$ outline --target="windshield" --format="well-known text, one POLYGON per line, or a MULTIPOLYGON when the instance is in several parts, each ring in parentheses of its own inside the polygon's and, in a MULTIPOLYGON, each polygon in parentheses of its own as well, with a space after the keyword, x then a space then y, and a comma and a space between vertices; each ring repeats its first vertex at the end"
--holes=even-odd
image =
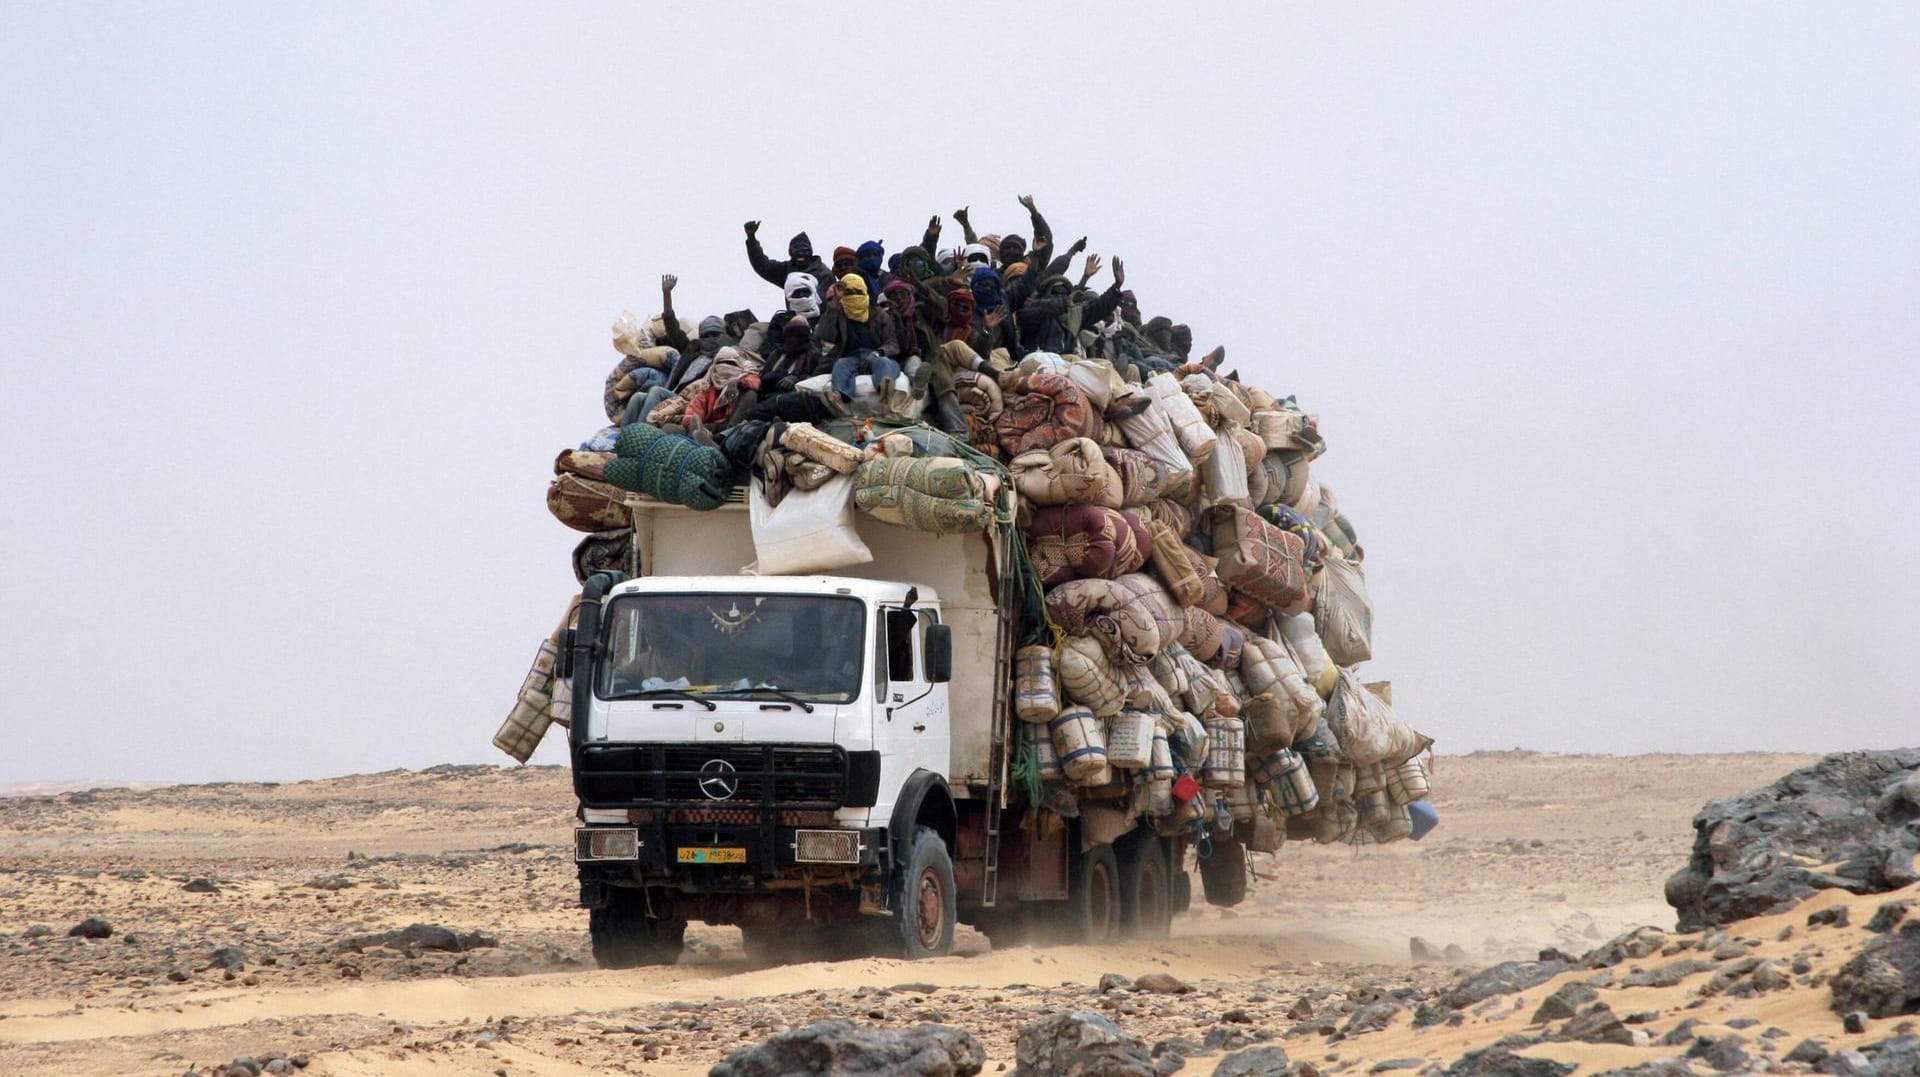
POLYGON ((816 703, 850 703, 858 696, 863 669, 865 608, 860 600, 848 597, 801 595, 755 595, 735 593, 676 593, 619 596, 610 602, 604 619, 606 652, 596 673, 596 693, 603 699, 635 698, 649 692, 724 695, 779 691, 816 703))

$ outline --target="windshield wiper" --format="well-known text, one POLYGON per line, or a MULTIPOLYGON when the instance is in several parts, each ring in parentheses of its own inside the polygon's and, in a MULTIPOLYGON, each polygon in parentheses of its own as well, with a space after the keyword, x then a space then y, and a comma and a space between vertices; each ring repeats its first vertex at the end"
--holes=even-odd
POLYGON ((717 705, 700 695, 695 694, 682 689, 659 688, 641 691, 624 698, 642 698, 667 697, 685 699, 698 703, 710 711, 717 710, 717 705))
MULTIPOLYGON (((781 700, 799 706, 805 713, 813 713, 815 705, 795 694, 774 687, 753 687, 755 688, 737 690, 738 692, 753 695, 770 695, 781 700)), ((736 692, 728 692, 729 696, 736 692)))

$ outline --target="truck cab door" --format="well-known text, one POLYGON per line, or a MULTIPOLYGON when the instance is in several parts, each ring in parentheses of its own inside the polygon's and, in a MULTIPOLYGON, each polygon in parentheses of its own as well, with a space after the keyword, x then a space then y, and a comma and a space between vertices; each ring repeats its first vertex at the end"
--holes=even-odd
POLYGON ((950 742, 946 685, 929 683, 925 664, 927 628, 939 622, 938 610, 922 605, 907 610, 897 606, 881 606, 876 642, 875 671, 874 746, 882 752, 882 799, 890 801, 892 793, 917 769, 926 769, 945 777, 949 764, 950 742))

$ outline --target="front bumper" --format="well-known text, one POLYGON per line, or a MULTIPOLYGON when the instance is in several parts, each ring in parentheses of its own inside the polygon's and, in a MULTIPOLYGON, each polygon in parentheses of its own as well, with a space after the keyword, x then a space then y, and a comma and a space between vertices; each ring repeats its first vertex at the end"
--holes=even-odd
MULTIPOLYGON (((634 887, 665 886, 686 893, 735 893, 767 890, 787 880, 798 881, 843 868, 863 878, 885 871, 889 838, 885 827, 849 828, 704 822, 697 824, 669 822, 661 812, 658 819, 636 825, 580 828, 575 834, 620 830, 637 832, 637 849, 633 859, 577 859, 584 904, 588 902, 588 887, 634 887), (851 846, 853 861, 822 859, 823 846, 851 846), (682 859, 683 851, 703 859, 693 862, 682 859)), ((576 853, 588 841, 576 838, 576 853)))

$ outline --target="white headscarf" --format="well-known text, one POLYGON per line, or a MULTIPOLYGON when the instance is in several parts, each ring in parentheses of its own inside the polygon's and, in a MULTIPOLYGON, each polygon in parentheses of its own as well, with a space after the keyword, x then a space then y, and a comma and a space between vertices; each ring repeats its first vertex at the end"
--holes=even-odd
POLYGON ((962 250, 960 260, 963 265, 980 265, 992 268, 992 258, 990 250, 985 244, 979 243, 967 244, 962 250))
POLYGON ((821 307, 818 281, 812 274, 804 272, 793 272, 788 275, 784 285, 785 301, 788 310, 797 315, 804 315, 811 319, 818 317, 821 307))

